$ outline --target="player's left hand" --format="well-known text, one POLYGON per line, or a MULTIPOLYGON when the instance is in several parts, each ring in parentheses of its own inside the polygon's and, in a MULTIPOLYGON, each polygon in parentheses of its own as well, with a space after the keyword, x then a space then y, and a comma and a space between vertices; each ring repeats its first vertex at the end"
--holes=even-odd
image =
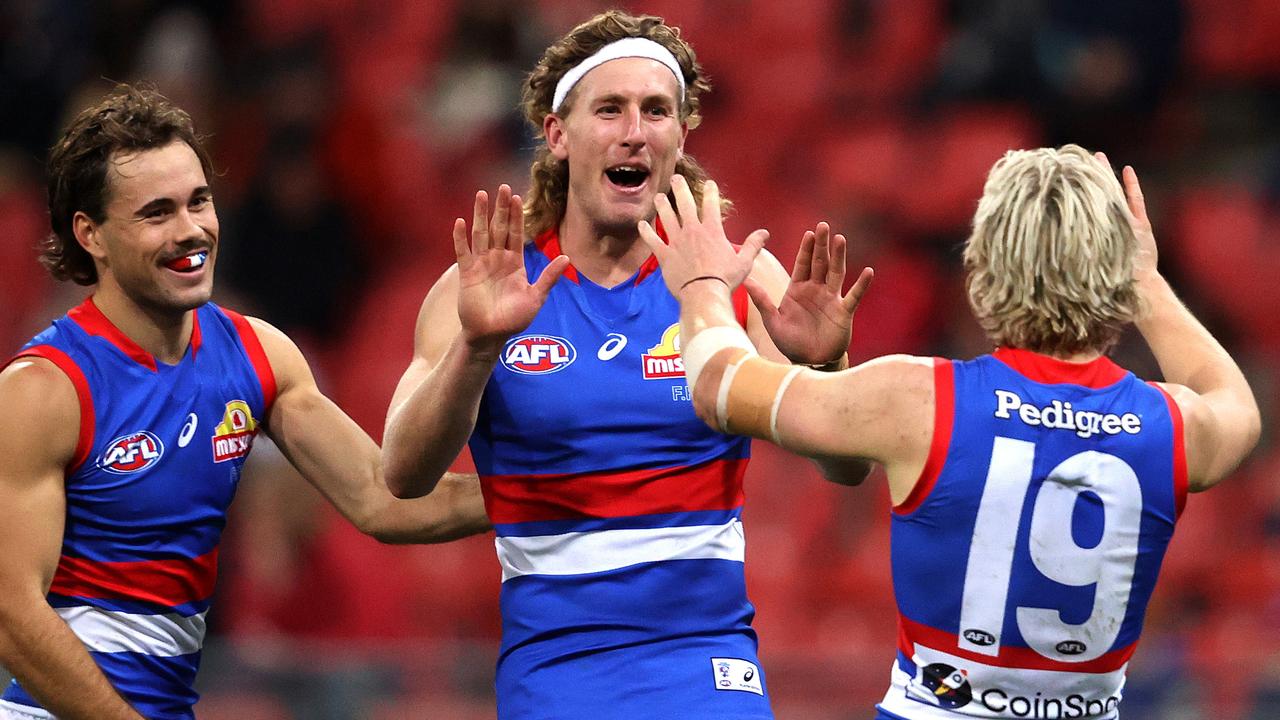
POLYGON ((659 262, 669 291, 678 297, 684 286, 697 279, 712 278, 722 281, 731 291, 741 284, 751 271, 754 261, 768 238, 768 231, 758 229, 749 235, 740 249, 735 249, 726 238, 722 224, 718 189, 713 180, 704 184, 701 217, 687 181, 680 174, 672 178, 672 189, 679 215, 663 193, 655 198, 657 213, 667 234, 667 243, 663 242, 653 227, 645 220, 638 223, 640 235, 659 262))
POLYGON ((792 362, 810 364, 828 364, 840 360, 847 351, 851 339, 853 316, 874 275, 872 268, 866 266, 847 293, 841 294, 846 272, 847 240, 842 234, 831 235, 829 224, 822 222, 803 236, 795 261, 788 286, 780 303, 775 308, 766 288, 750 277, 745 283, 752 300, 760 311, 764 326, 777 348, 792 362))

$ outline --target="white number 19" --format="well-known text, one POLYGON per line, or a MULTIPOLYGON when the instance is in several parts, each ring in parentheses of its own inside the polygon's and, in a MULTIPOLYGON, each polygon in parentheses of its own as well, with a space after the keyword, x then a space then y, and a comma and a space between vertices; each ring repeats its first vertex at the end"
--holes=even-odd
MULTIPOLYGON (((1063 623, 1060 608, 1016 607, 1017 628, 1030 647, 1046 658, 1073 664, 1099 658, 1114 644, 1128 605, 1137 556, 1142 506, 1141 486, 1133 469, 1119 457, 1088 450, 1066 459, 1050 472, 1037 495, 1031 515, 1029 545, 1031 559, 1040 572, 1053 581, 1070 586, 1096 585, 1092 612, 1084 624, 1063 623), (1095 547, 1080 547, 1073 539, 1072 518, 1080 493, 1091 492, 1101 500, 1104 521, 1102 537, 1095 547)), ((1023 505, 1032 479, 1035 444, 997 436, 975 524, 966 571, 961 611, 959 648, 990 656, 998 656, 1023 505)))

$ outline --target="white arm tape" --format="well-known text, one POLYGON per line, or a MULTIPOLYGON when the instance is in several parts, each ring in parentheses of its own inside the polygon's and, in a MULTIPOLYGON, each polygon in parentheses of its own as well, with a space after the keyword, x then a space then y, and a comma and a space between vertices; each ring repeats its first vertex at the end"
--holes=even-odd
POLYGON ((772 403, 770 418, 770 434, 772 439, 775 444, 781 445, 781 441, 778 433, 777 424, 779 409, 785 393, 791 383, 795 378, 804 368, 798 366, 792 368, 783 379, 779 386, 772 403))
POLYGON ((728 432, 728 399, 733 380, 739 368, 754 356, 755 352, 748 354, 744 354, 727 366, 722 376, 717 396, 716 411, 717 426, 721 432, 728 432))
POLYGON ((715 326, 703 330, 686 343, 682 343, 681 353, 687 379, 692 394, 698 378, 706 364, 718 351, 731 347, 741 348, 751 355, 758 354, 745 332, 738 326, 715 326))

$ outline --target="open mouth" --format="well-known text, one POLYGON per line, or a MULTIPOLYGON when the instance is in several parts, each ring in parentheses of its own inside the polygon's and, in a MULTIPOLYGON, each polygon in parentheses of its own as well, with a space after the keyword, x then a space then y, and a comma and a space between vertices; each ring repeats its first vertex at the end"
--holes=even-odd
POLYGON ((626 188, 633 188, 641 186, 646 181, 650 174, 648 168, 640 165, 616 165, 605 170, 605 174, 613 184, 626 188))
POLYGON ((203 267, 207 260, 209 254, 207 250, 201 250, 176 258, 164 264, 166 268, 177 272, 188 273, 194 272, 203 267))

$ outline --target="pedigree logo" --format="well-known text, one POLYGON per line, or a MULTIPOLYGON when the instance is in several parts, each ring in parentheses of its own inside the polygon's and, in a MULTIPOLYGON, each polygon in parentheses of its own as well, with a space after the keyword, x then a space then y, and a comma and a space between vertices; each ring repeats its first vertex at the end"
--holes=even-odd
POLYGON ((248 404, 242 400, 233 400, 226 404, 222 422, 215 427, 212 443, 214 463, 220 463, 247 455, 257 431, 258 424, 253 417, 248 404))
POLYGON ((643 379, 659 379, 685 377, 684 363, 680 353, 680 326, 678 322, 672 324, 665 330, 659 343, 651 348, 642 356, 643 379))

